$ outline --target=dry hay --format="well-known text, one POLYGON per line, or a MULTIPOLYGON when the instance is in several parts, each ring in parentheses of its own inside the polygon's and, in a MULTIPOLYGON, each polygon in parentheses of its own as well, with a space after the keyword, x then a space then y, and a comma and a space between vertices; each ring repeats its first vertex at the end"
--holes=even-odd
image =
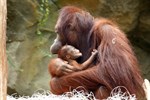
MULTIPOLYGON (((96 98, 95 98, 93 93, 92 92, 90 93, 85 92, 84 90, 78 91, 75 89, 71 92, 67 92, 62 95, 55 95, 48 91, 43 90, 39 90, 35 92, 32 96, 21 96, 17 97, 16 94, 10 95, 12 96, 7 96, 7 100, 96 100, 96 98)), ((126 88, 122 86, 117 86, 119 87, 114 88, 111 93, 110 95, 111 96, 104 100, 136 100, 136 96, 134 94, 130 94, 126 88), (127 90, 124 92, 122 92, 122 89, 127 90)))

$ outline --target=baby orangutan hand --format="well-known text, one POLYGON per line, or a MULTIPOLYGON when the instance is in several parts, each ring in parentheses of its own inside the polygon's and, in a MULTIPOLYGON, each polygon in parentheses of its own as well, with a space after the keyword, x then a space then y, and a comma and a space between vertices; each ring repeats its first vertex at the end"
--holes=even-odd
POLYGON ((94 56, 96 56, 98 53, 99 52, 95 49, 93 49, 92 54, 94 56))

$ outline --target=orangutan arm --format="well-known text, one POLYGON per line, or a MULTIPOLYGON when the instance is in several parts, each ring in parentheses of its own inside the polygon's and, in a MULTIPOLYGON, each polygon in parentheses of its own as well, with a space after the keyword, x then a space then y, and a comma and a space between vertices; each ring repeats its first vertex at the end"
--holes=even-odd
POLYGON ((58 58, 53 58, 55 59, 51 59, 48 67, 49 71, 49 72, 51 75, 51 77, 59 77, 70 73, 75 72, 75 68, 72 66, 64 62, 62 59, 58 58))
POLYGON ((50 82, 51 92, 55 94, 61 94, 65 92, 72 91, 70 90, 75 89, 80 86, 84 87, 87 90, 93 91, 96 90, 99 86, 101 84, 97 84, 100 82, 97 82, 94 75, 96 75, 96 73, 95 73, 97 69, 95 68, 92 68, 82 71, 75 72, 64 76, 57 78, 59 77, 53 77, 50 82))
POLYGON ((91 56, 83 63, 81 64, 80 69, 81 70, 83 70, 89 67, 90 65, 91 64, 92 64, 95 58, 98 53, 98 52, 95 48, 92 52, 91 56))
POLYGON ((86 61, 81 64, 79 64, 76 60, 72 60, 68 63, 75 68, 74 69, 74 70, 79 71, 81 71, 88 68, 93 62, 95 60, 96 56, 98 53, 99 52, 95 49, 94 49, 91 54, 91 55, 86 61))

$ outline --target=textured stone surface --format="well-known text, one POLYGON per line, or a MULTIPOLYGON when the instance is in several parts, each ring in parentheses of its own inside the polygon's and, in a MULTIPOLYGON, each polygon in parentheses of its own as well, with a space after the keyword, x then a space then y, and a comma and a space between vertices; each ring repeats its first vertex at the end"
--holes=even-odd
POLYGON ((36 90, 41 89, 49 90, 49 85, 50 75, 49 77, 47 66, 48 68, 48 62, 50 58, 49 47, 53 40, 54 39, 53 30, 54 25, 51 20, 55 21, 56 17, 53 17, 57 14, 52 14, 55 11, 51 12, 51 14, 49 17, 48 22, 45 23, 45 25, 38 27, 38 23, 42 17, 42 13, 40 12, 39 11, 39 3, 34 0, 8 0, 8 15, 7 42, 7 47, 8 63, 9 67, 8 69, 9 73, 8 80, 8 92, 9 94, 12 90, 17 92, 22 95, 30 95, 36 91, 36 90), (41 32, 41 34, 36 33, 38 28, 41 32))
POLYGON ((89 0, 87 3, 87 0, 57 0, 56 3, 59 8, 65 5, 78 5, 76 6, 82 7, 86 9, 88 9, 88 11, 89 11, 94 15, 98 17, 100 16, 102 17, 106 17, 111 19, 117 22, 123 30, 127 32, 131 30, 136 27, 138 21, 137 20, 139 12, 138 7, 139 9, 139 0, 120 0, 122 1, 118 0, 89 0))
POLYGON ((49 47, 55 37, 54 28, 58 14, 60 8, 66 5, 73 5, 78 6, 90 12, 93 16, 98 17, 105 17, 117 22, 123 31, 125 31, 134 47, 134 49, 140 64, 144 78, 150 79, 150 11, 150 2, 146 0, 49 0, 48 6, 49 12, 48 16, 46 20, 43 24, 39 26, 39 23, 44 16, 40 9, 43 0, 8 0, 7 3, 8 7, 7 34, 7 52, 9 69, 8 84, 8 92, 11 93, 15 91, 22 95, 29 95, 33 94, 36 90, 40 89, 44 89, 49 90, 49 83, 50 77, 48 73, 48 69, 47 68, 49 59, 52 58, 49 52, 49 47), (42 32, 39 35, 38 31, 42 32))
MULTIPOLYGON (((143 39, 144 40, 150 44, 150 8, 149 11, 147 11, 141 14, 139 22, 139 30, 142 35, 141 36, 143 39)), ((149 48, 150 48, 150 47, 149 46, 149 48)))
POLYGON ((150 32, 150 12, 145 12, 141 14, 140 18, 139 22, 140 20, 139 25, 139 29, 144 32, 150 32))
POLYGON ((127 32, 135 28, 137 24, 137 20, 139 12, 138 8, 139 6, 139 1, 137 0, 120 0, 122 1, 118 0, 100 0, 99 11, 99 15, 101 15, 105 17, 107 17, 117 22, 124 31, 127 32))
POLYGON ((140 48, 136 46, 134 47, 135 53, 138 55, 136 55, 138 59, 140 62, 139 63, 142 70, 143 76, 146 78, 150 79, 150 53, 148 52, 146 52, 140 48))

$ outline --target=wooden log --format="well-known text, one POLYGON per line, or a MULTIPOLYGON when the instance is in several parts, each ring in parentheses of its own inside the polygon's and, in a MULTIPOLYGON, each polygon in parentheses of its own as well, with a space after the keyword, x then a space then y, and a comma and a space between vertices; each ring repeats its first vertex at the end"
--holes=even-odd
POLYGON ((6 52, 6 21, 7 11, 6 0, 0 0, 0 100, 6 100, 7 90, 7 67, 6 52))

